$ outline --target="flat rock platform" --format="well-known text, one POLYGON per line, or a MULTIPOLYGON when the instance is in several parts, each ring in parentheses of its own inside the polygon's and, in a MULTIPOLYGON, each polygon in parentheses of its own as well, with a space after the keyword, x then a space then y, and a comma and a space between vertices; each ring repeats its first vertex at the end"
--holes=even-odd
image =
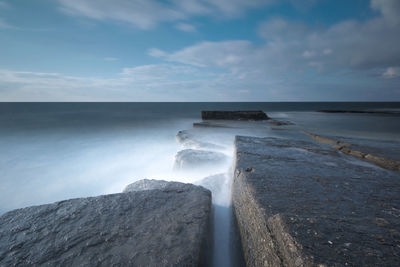
POLYGON ((236 164, 234 176, 232 197, 247 266, 398 266, 400 254, 400 176, 398 172, 386 170, 344 154, 331 148, 315 142, 277 138, 263 138, 238 136, 235 141, 236 149, 236 164))

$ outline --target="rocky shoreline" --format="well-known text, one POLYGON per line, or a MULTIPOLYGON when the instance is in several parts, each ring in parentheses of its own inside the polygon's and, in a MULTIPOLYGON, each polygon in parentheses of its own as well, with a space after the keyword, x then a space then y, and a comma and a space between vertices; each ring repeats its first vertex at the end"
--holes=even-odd
MULTIPOLYGON (((245 264, 239 260, 230 262, 232 266, 354 266, 396 266, 400 252, 400 183, 398 153, 379 150, 379 142, 368 140, 356 140, 351 138, 324 136, 311 133, 303 134, 292 127, 293 123, 274 120, 261 111, 206 111, 202 113, 203 121, 193 124, 193 129, 179 131, 176 138, 182 149, 175 156, 175 171, 185 171, 211 169, 222 164, 223 168, 215 168, 216 173, 190 184, 157 180, 141 180, 127 186, 122 193, 61 201, 56 203, 14 210, 0 216, 0 265, 127 266, 222 266, 215 254, 218 245, 215 241, 215 235, 231 234, 237 229, 226 229, 227 224, 215 224, 223 216, 232 216, 239 233, 229 238, 236 241, 242 249, 245 264), (235 136, 232 175, 225 169, 232 159, 226 149, 229 140, 228 136, 235 136), (276 130, 270 126, 279 126, 279 137, 265 137, 266 129, 276 130), (210 141, 209 135, 224 134, 210 141)), ((219 257, 234 257, 222 253, 219 257)))

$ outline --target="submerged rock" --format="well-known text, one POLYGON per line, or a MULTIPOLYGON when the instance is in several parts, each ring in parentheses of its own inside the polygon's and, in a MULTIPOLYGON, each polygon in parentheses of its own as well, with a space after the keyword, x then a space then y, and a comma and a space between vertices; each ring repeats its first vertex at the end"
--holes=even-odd
POLYGON ((210 191, 198 186, 179 183, 168 183, 163 181, 149 183, 141 188, 154 188, 159 185, 158 189, 107 195, 95 197, 68 200, 46 205, 36 206, 15 210, 0 216, 0 266, 33 265, 62 266, 198 266, 205 265, 207 257, 206 252, 211 206, 211 196, 210 191))
POLYGON ((283 121, 271 119, 266 120, 271 124, 275 126, 293 125, 294 123, 287 121, 283 121))
POLYGON ((196 139, 193 135, 184 130, 181 131, 180 130, 176 136, 177 141, 185 147, 187 148, 200 149, 224 149, 224 147, 219 145, 208 142, 201 141, 196 139))
POLYGON ((266 120, 270 118, 263 112, 264 111, 258 110, 256 111, 202 111, 201 113, 203 121, 204 120, 266 120))
POLYGON ((236 165, 232 190, 232 198, 235 214, 237 219, 247 265, 254 266, 397 266, 400 253, 400 235, 398 229, 400 222, 400 213, 398 208, 400 204, 400 174, 371 166, 355 164, 346 157, 324 145, 312 142, 275 138, 236 137, 236 165))
POLYGON ((225 154, 218 152, 202 150, 187 149, 179 151, 175 157, 175 169, 190 169, 209 166, 217 165, 225 162, 229 159, 225 154))

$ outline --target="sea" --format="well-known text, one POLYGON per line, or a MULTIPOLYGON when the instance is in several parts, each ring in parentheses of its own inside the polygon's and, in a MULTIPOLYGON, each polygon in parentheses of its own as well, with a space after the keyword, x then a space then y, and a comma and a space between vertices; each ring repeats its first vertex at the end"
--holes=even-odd
MULTIPOLYGON (((184 148, 176 140, 177 133, 182 130, 193 129, 193 122, 201 122, 201 110, 262 110, 274 119, 292 122, 295 129, 322 134, 343 136, 400 142, 400 102, 272 102, 218 103, 214 102, 174 103, 141 103, 0 103, 0 214, 11 210, 28 206, 44 204, 67 199, 100 195, 121 192, 126 185, 145 178, 179 181, 192 183, 215 172, 177 173, 174 169, 175 155, 184 148), (356 110, 391 111, 393 114, 375 113, 322 113, 317 110, 356 110)), ((224 139, 227 148, 224 153, 233 155, 233 140, 231 136, 224 139)), ((218 205, 229 206, 229 189, 227 194, 218 205)), ((229 164, 223 168, 229 169, 229 164)))
POLYGON ((299 128, 322 133, 388 140, 400 140, 400 115, 343 113, 320 113, 316 110, 381 110, 400 111, 400 102, 301 102, 217 103, 213 102, 201 103, 141 103, 0 103, 0 214, 13 209, 71 198, 119 192, 128 184, 136 180, 146 178, 173 180, 172 169, 175 154, 182 149, 175 139, 178 131, 192 128, 192 123, 201 121, 201 110, 262 110, 273 118, 293 121, 299 128))

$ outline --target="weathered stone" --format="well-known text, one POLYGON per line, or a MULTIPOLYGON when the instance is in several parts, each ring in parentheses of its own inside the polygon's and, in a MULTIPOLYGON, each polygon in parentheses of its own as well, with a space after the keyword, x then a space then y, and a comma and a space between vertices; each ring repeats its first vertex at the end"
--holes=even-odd
POLYGON ((342 147, 351 146, 351 144, 349 143, 344 142, 332 139, 333 138, 329 138, 314 134, 305 132, 305 134, 317 141, 321 143, 330 144, 332 144, 337 145, 342 147))
POLYGON ((140 191, 61 201, 53 204, 29 207, 8 212, 0 217, 0 266, 23 266, 27 265, 62 266, 198 266, 206 264, 206 248, 211 206, 211 196, 210 191, 198 186, 176 183, 165 186, 165 182, 160 182, 160 189, 140 191))
MULTIPOLYGON (((323 137, 315 134, 305 133, 309 136, 320 143, 333 144, 332 148, 340 151, 345 154, 353 156, 357 158, 365 160, 375 164, 381 167, 386 169, 400 171, 400 161, 392 159, 386 157, 373 154, 372 153, 385 154, 385 153, 375 148, 370 147, 363 145, 357 145, 346 142, 340 140, 336 140, 333 138, 340 139, 348 139, 350 138, 338 137, 323 137)), ((357 141, 353 138, 352 141, 357 141)), ((398 143, 396 147, 399 147, 398 143)), ((393 153, 390 154, 393 155, 393 153)))
POLYGON ((266 120, 270 118, 262 111, 260 110, 257 111, 203 111, 201 112, 203 121, 204 120, 266 120))
POLYGON ((129 192, 148 190, 155 190, 155 189, 167 191, 170 190, 189 190, 195 185, 191 184, 187 184, 178 182, 150 179, 142 179, 131 184, 127 185, 123 191, 124 193, 129 192))
POLYGON ((233 185, 232 200, 241 236, 247 266, 393 266, 397 265, 400 252, 400 234, 398 230, 400 226, 400 175, 396 173, 351 161, 345 156, 321 144, 303 141, 273 138, 236 137, 236 165, 233 185))
POLYGON ((211 166, 218 164, 225 163, 229 158, 224 154, 219 152, 200 150, 188 149, 184 149, 186 150, 179 151, 175 157, 175 169, 191 169, 204 167, 211 166))
POLYGON ((196 139, 193 135, 184 130, 181 131, 180 130, 176 136, 177 141, 183 146, 187 148, 198 149, 224 149, 224 147, 219 145, 208 142, 201 141, 196 139))

